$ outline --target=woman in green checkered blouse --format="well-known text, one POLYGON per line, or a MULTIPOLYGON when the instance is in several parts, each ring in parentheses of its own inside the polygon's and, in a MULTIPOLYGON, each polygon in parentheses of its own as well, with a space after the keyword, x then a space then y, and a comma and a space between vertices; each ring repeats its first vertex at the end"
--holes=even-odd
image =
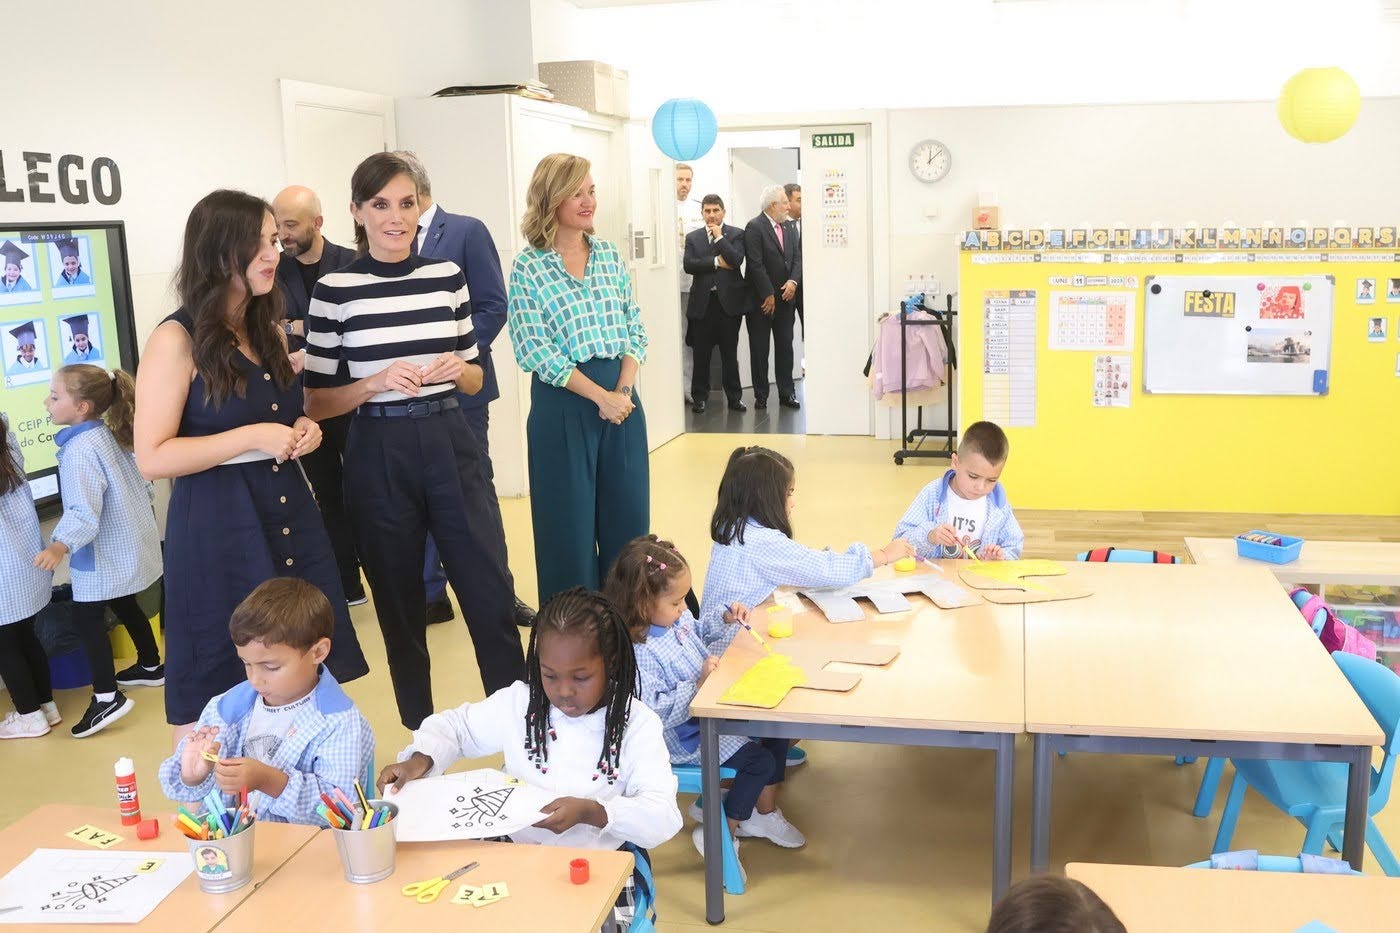
POLYGON ((530 182, 522 231, 531 246, 516 257, 509 281, 508 328, 520 368, 532 374, 531 409, 527 423, 528 463, 540 605, 554 594, 577 584, 596 590, 623 544, 649 531, 649 476, 645 416, 633 384, 648 345, 627 269, 615 245, 592 235, 596 197, 588 160, 577 156, 553 153, 539 163, 530 182))

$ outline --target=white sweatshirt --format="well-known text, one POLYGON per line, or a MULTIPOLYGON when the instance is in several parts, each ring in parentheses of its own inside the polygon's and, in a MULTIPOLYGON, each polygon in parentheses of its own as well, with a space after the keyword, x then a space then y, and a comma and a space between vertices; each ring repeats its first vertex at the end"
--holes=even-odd
POLYGON ((504 752, 504 772, 533 786, 557 795, 593 799, 602 804, 608 816, 604 829, 580 823, 560 834, 531 826, 510 835, 515 842, 615 850, 627 841, 648 850, 671 839, 681 828, 682 820, 676 801, 677 787, 658 716, 635 698, 622 741, 615 784, 600 776, 594 780, 602 750, 606 709, 575 718, 551 708, 551 724, 557 737, 548 739, 547 772, 537 769, 525 749, 529 689, 520 680, 481 701, 431 715, 415 731, 410 745, 397 756, 402 762, 418 751, 433 759, 430 776, 440 775, 460 758, 478 758, 504 752))

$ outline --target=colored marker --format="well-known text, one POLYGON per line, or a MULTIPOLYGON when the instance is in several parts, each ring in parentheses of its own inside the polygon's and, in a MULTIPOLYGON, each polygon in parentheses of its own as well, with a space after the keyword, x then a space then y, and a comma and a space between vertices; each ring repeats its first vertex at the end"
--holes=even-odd
POLYGON ((356 807, 349 797, 340 788, 334 787, 332 792, 344 815, 353 822, 356 810, 356 807))
POLYGON ((736 619, 736 621, 748 631, 769 654, 772 654, 772 649, 762 637, 752 628, 747 621, 736 619))
POLYGON ((367 820, 372 811, 365 793, 359 780, 354 781, 354 787, 367 820))

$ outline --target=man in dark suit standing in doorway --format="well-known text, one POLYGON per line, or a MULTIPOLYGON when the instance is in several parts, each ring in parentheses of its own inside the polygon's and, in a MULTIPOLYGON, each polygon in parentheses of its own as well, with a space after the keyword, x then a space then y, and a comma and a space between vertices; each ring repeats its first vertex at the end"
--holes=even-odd
MULTIPOLYGON (((801 256, 803 248, 802 203, 802 189, 800 184, 794 183, 789 183, 783 186, 788 199, 788 215, 797 235, 799 257, 801 256)), ((805 322, 803 298, 804 283, 799 281, 795 299, 796 313, 802 329, 802 335, 805 341, 805 322)))
POLYGON ((740 412, 747 410, 741 399, 742 390, 737 357, 738 337, 743 318, 751 303, 751 294, 740 270, 745 258, 744 230, 723 223, 725 211, 722 199, 717 194, 708 194, 701 201, 704 227, 685 236, 684 270, 693 277, 686 310, 695 363, 691 387, 692 412, 703 413, 710 388, 710 362, 713 349, 718 347, 721 359, 723 384, 729 410, 740 412))
POLYGON ((767 409, 769 341, 771 333, 774 350, 774 365, 780 405, 799 410, 793 375, 793 330, 795 319, 795 299, 802 271, 796 230, 788 219, 788 200, 782 185, 764 188, 760 203, 762 212, 747 224, 744 233, 747 262, 745 277, 759 308, 748 315, 749 341, 756 410, 767 409))
MULTIPOLYGON (((276 272, 276 281, 285 298, 285 315, 282 325, 292 352, 303 349, 307 312, 316 281, 328 274, 339 270, 357 258, 354 250, 330 242, 322 235, 322 206, 315 192, 305 186, 290 186, 277 195, 272 205, 282 252, 276 272)), ((337 564, 347 602, 354 607, 368 601, 360 576, 358 557, 343 498, 342 459, 353 413, 349 413, 320 422, 325 443, 301 459, 316 497, 337 564)))

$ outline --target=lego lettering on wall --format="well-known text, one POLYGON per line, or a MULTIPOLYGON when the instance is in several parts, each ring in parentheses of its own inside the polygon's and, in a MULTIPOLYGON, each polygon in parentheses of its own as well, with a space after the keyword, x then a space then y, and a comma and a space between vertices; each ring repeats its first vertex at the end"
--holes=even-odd
POLYGON ((969 230, 959 236, 962 251, 1066 251, 1111 250, 1119 251, 1316 250, 1323 249, 1400 250, 1397 226, 1321 227, 1208 227, 1063 229, 1059 228, 969 230))
POLYGON ((66 204, 83 205, 95 202, 102 205, 114 205, 120 201, 122 193, 121 173, 117 163, 107 156, 88 157, 83 155, 0 149, 0 204, 16 203, 51 204, 61 199, 66 204))

